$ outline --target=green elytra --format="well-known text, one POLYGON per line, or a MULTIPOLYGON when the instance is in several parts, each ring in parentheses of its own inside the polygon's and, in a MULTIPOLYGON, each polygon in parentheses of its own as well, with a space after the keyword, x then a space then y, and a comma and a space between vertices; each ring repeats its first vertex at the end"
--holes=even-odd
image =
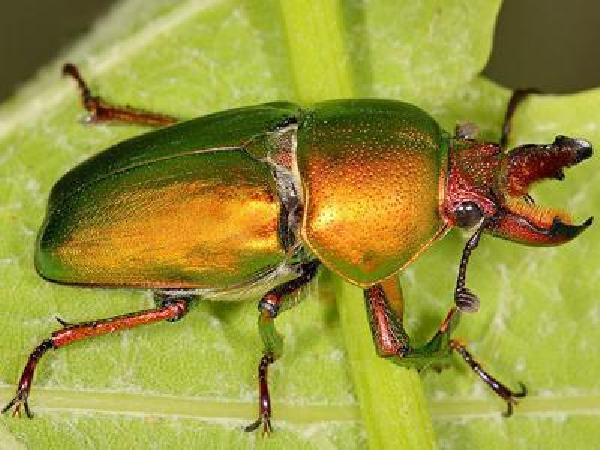
MULTIPOLYGON (((249 240, 277 242, 279 229, 272 225, 270 239, 260 235, 266 226, 244 230, 239 216, 228 213, 226 200, 215 204, 202 199, 218 190, 222 198, 234 198, 241 185, 258 185, 251 195, 258 195, 262 184, 267 198, 262 200, 277 220, 283 202, 270 172, 279 167, 274 157, 297 157, 298 179, 293 183, 306 199, 303 231, 302 253, 314 252, 323 264, 353 283, 368 286, 397 272, 429 243, 443 226, 438 209, 438 183, 446 155, 447 140, 431 116, 407 103, 379 100, 340 100, 320 103, 307 110, 290 103, 273 103, 221 112, 164 128, 124 141, 92 157, 63 176, 53 188, 49 198, 47 214, 38 239, 34 263, 40 275, 49 280, 69 284, 157 288, 202 288, 222 290, 254 281, 257 273, 268 273, 287 260, 285 245, 256 245, 254 249, 240 249, 249 240), (167 203, 172 220, 153 233, 139 225, 162 213, 167 203), (203 222, 226 230, 209 241, 199 239, 211 230, 200 227, 203 222), (144 238, 135 255, 120 255, 132 245, 131 235, 137 234, 144 238), (369 228, 369 211, 378 207, 378 222, 387 227, 369 228), (158 254, 167 246, 172 257, 167 261, 158 254), (183 211, 190 221, 176 220, 176 210, 183 211), (281 138, 286 132, 295 134, 296 143, 281 138), (390 197, 400 198, 386 208, 382 207, 390 197), (169 239, 173 233, 183 236, 179 242, 169 239), (377 184, 367 187, 365 177, 370 177, 377 184), (331 219, 332 208, 344 211, 331 219), (347 188, 362 182, 360 191, 347 188), (356 179, 349 180, 341 175, 343 171, 356 179), (367 167, 370 173, 360 173, 360 167, 367 167), (200 197, 192 204, 189 197, 193 195, 200 197), (197 241, 182 238, 195 234, 197 241), (295 130, 287 131, 293 121, 295 130), (182 195, 173 198, 173 191, 182 195)), ((294 168, 281 167, 293 177, 294 168)))

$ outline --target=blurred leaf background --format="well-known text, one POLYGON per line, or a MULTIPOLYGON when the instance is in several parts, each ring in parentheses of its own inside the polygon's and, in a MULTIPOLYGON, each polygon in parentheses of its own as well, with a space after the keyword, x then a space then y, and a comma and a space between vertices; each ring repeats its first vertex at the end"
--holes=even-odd
MULTIPOLYGON (((330 35, 290 25, 289 2, 128 0, 115 6, 95 28, 0 108, 0 222, 4 231, 0 246, 0 396, 8 401, 30 350, 56 327, 54 316, 76 321, 108 316, 150 306, 147 292, 86 290, 49 285, 37 277, 32 267, 32 248, 52 183, 74 164, 113 143, 144 131, 138 127, 82 126, 77 120, 83 116, 73 85, 58 77, 60 64, 67 59, 79 63, 95 91, 111 99, 185 117, 272 100, 302 100, 305 94, 299 81, 307 68, 294 62, 294 42, 341 39, 343 59, 322 61, 324 70, 344 65, 353 96, 394 98, 413 102, 430 112, 450 131, 457 121, 476 121, 487 138, 497 138, 508 91, 479 75, 488 62, 499 1, 421 1, 394 3, 382 0, 344 2, 330 35)), ((256 365, 261 349, 255 326, 255 304, 203 303, 178 324, 167 323, 78 344, 48 355, 40 365, 30 402, 38 415, 34 421, 5 418, 0 422, 0 448, 200 448, 367 448, 370 438, 362 423, 336 303, 344 301, 325 274, 305 292, 306 301, 277 320, 286 338, 286 355, 273 367, 271 381, 278 433, 267 441, 239 430, 256 415, 256 365)), ((469 271, 470 286, 482 297, 482 311, 464 320, 458 333, 471 341, 473 351, 506 383, 526 382, 532 393, 511 420, 501 419, 502 406, 459 361, 443 374, 427 373, 423 380, 440 449, 517 448, 592 448, 598 440, 599 381, 595 344, 599 339, 600 308, 594 295, 600 279, 599 234, 595 226, 575 242, 559 249, 528 249, 485 237, 469 271)), ((417 341, 430 336, 449 305, 456 268, 464 237, 453 232, 401 276, 408 305, 408 326, 417 341)), ((600 91, 592 90, 574 95, 531 98, 517 113, 513 143, 550 142, 556 134, 574 135, 600 143, 600 91)), ((597 213, 600 198, 596 160, 568 172, 566 182, 543 184, 533 194, 540 203, 566 207, 581 219, 597 213)), ((366 321, 356 324, 356 333, 367 333, 366 321)), ((297 17, 311 4, 297 2, 297 17)), ((323 86, 322 96, 335 92, 335 86, 323 86)), ((318 55, 319 45, 301 49, 318 55)))

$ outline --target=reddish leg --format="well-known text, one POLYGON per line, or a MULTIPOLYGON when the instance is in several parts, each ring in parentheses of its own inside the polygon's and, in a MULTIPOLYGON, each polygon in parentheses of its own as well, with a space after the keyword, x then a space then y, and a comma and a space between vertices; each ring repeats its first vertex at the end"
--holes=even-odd
POLYGON ((171 116, 129 107, 123 107, 110 104, 98 96, 93 96, 86 82, 80 74, 78 69, 74 64, 66 63, 63 67, 63 74, 72 77, 76 82, 80 91, 83 106, 90 114, 88 121, 93 123, 96 122, 118 122, 158 127, 174 124, 180 120, 171 116))
POLYGON ((513 406, 517 404, 517 399, 526 396, 526 387, 521 383, 521 391, 516 393, 484 370, 462 343, 458 340, 449 337, 458 324, 461 312, 457 307, 451 308, 436 333, 431 340, 421 347, 413 347, 409 345, 409 338, 405 331, 399 318, 389 305, 389 298, 393 296, 401 298, 401 293, 399 283, 395 285, 386 279, 386 283, 378 284, 370 287, 364 291, 367 312, 376 349, 379 356, 389 358, 398 364, 421 369, 428 367, 435 367, 442 360, 450 355, 452 351, 456 351, 480 378, 485 383, 500 397, 507 403, 507 410, 503 415, 507 417, 513 413, 513 406))
POLYGON ((282 352, 283 342, 282 338, 276 330, 274 324, 274 320, 281 308, 285 306, 284 297, 299 290, 303 286, 312 280, 316 274, 320 262, 316 260, 300 265, 299 277, 283 284, 266 293, 259 303, 258 308, 260 313, 258 322, 260 335, 264 345, 264 351, 258 367, 259 389, 259 408, 257 420, 244 428, 246 432, 253 432, 262 425, 263 435, 272 432, 271 417, 271 404, 267 378, 269 365, 275 362, 282 352))
POLYGON ((514 392, 482 368, 480 364, 476 361, 463 343, 455 339, 450 339, 449 344, 451 349, 456 351, 485 384, 489 386, 494 392, 506 402, 507 406, 507 410, 502 414, 506 417, 510 417, 513 412, 513 406, 517 404, 517 399, 525 397, 527 394, 526 386, 522 383, 520 383, 520 392, 514 392))
POLYGON ((409 338, 403 327, 401 313, 397 314, 398 307, 395 312, 391 307, 391 303, 390 299, 395 291, 399 300, 395 303, 402 305, 402 295, 398 279, 388 280, 383 283, 372 286, 364 291, 364 295, 368 318, 376 350, 379 356, 386 357, 396 356, 403 357, 409 349, 409 338))
POLYGON ((28 404, 28 398, 37 364, 43 355, 50 349, 57 349, 73 342, 118 331, 165 320, 181 318, 187 311, 187 301, 182 298, 166 303, 161 307, 100 320, 75 324, 68 324, 60 330, 54 332, 49 339, 42 341, 30 355, 20 379, 15 397, 2 409, 2 414, 14 407, 12 416, 21 416, 21 406, 29 418, 33 417, 28 404))

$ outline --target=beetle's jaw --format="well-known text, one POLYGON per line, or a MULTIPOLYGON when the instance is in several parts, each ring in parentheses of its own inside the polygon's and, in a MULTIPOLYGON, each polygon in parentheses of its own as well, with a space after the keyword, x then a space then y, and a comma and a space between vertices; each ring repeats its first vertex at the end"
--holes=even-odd
POLYGON ((500 187, 504 194, 504 200, 488 226, 488 230, 496 236, 528 245, 548 246, 561 244, 575 238, 593 222, 591 217, 579 225, 574 225, 571 216, 566 212, 556 209, 541 207, 533 203, 528 193, 532 184, 545 179, 564 179, 564 169, 575 165, 592 156, 592 147, 587 141, 560 136, 550 145, 526 145, 515 148, 506 155, 503 179, 499 181, 500 187))
POLYGON ((487 228, 490 233, 496 236, 526 245, 541 246, 549 246, 558 245, 570 241, 592 224, 594 218, 590 217, 580 225, 573 225, 570 216, 562 211, 545 208, 540 208, 535 205, 530 205, 520 200, 508 202, 506 206, 502 207, 495 216, 491 219, 487 228))

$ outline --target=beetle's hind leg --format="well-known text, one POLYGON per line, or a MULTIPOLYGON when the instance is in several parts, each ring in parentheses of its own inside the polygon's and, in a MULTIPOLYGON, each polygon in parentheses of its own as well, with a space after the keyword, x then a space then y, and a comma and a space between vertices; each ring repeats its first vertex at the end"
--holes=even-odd
POLYGON ((253 432, 262 425, 263 434, 268 434, 272 431, 271 418, 271 404, 268 386, 268 367, 272 364, 281 356, 283 348, 283 338, 276 330, 274 321, 280 311, 296 304, 292 302, 286 305, 284 297, 297 291, 315 277, 320 263, 317 259, 299 265, 299 276, 272 289, 263 296, 258 305, 259 312, 258 323, 259 333, 264 346, 263 355, 258 366, 259 392, 259 408, 257 420, 243 429, 247 432, 253 432))
POLYGON ((2 414, 13 409, 13 416, 20 416, 22 408, 27 416, 32 419, 33 415, 28 404, 28 399, 37 364, 45 353, 51 349, 57 349, 73 342, 122 330, 166 320, 176 320, 187 313, 189 299, 175 298, 164 302, 162 306, 155 308, 99 320, 72 324, 59 320, 63 328, 55 332, 36 347, 29 357, 18 384, 16 394, 12 400, 2 409, 2 414))
POLYGON ((81 75, 76 65, 69 63, 63 65, 63 75, 69 76, 75 80, 79 89, 83 106, 90 114, 87 119, 88 123, 109 122, 117 122, 129 124, 135 124, 148 126, 159 127, 173 124, 179 121, 177 118, 164 114, 152 112, 127 106, 118 106, 110 103, 98 96, 93 96, 87 84, 81 75))

